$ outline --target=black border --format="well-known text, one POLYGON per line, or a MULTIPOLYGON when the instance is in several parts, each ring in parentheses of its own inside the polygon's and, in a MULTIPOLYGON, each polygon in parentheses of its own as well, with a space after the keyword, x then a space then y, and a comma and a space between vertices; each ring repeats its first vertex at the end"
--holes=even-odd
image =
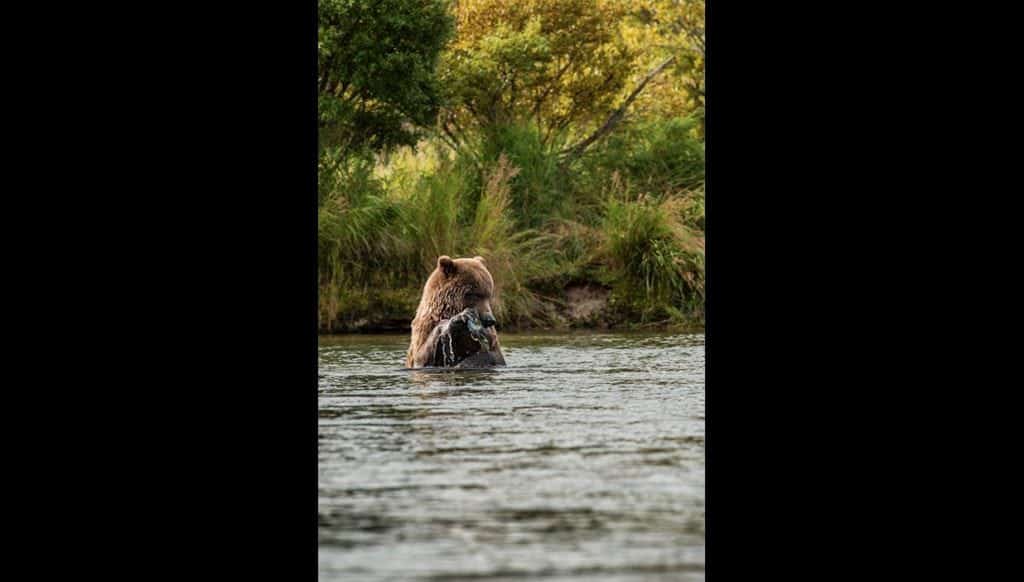
MULTIPOLYGON (((62 430, 60 441, 36 454, 74 485, 52 498, 88 515, 80 520, 62 513, 46 524, 110 523, 116 536, 75 536, 73 545, 137 574, 157 569, 188 577, 299 579, 316 576, 316 481, 316 383, 315 74, 316 2, 274 5, 133 8, 131 23, 81 23, 62 60, 40 63, 40 69, 57 76, 39 85, 58 96, 38 117, 58 126, 44 128, 43 213, 69 215, 67 237, 34 261, 56 275, 59 299, 26 312, 63 315, 49 330, 75 330, 41 344, 50 359, 41 366, 50 406, 35 409, 47 415, 34 431, 62 430), (69 54, 82 70, 61 76, 69 54)), ((864 528, 889 523, 862 500, 862 493, 882 488, 889 474, 870 469, 863 450, 882 455, 886 446, 879 438, 864 439, 888 399, 863 394, 888 388, 876 379, 878 352, 896 354, 919 337, 898 328, 910 299, 886 310, 902 266, 891 263, 897 241, 887 235, 914 225, 912 211, 890 222, 857 209, 861 200, 874 212, 892 213, 901 193, 881 188, 890 180, 872 165, 877 155, 891 156, 885 170, 896 170, 901 157, 882 147, 901 126, 877 112, 892 101, 890 77, 868 95, 853 90, 891 55, 872 22, 860 22, 845 8, 729 4, 709 0, 707 80, 707 573, 725 580, 750 578, 743 569, 795 579, 852 565, 843 552, 873 538, 864 528)), ((25 238, 27 246, 59 229, 49 225, 25 238)), ((897 184, 903 192, 915 188, 910 178, 897 184)))
MULTIPOLYGON (((316 1, 274 5, 133 7, 130 23, 80 22, 75 26, 85 38, 63 53, 84 66, 80 76, 61 79, 61 107, 40 115, 62 119, 60 128, 50 129, 49 170, 38 174, 54 193, 67 192, 80 201, 73 208, 46 196, 78 228, 61 247, 67 260, 81 265, 59 269, 67 316, 75 331, 48 340, 75 359, 51 399, 80 425, 38 457, 57 467, 56 483, 74 483, 48 498, 71 510, 46 523, 90 531, 66 539, 69 551, 83 553, 82 569, 101 561, 104 575, 122 571, 134 579, 155 573, 187 578, 315 580, 317 575, 316 92, 316 1), (94 523, 114 532, 92 534, 94 523), (71 160, 55 170, 53 159, 71 160)), ((45 254, 38 264, 53 266, 55 254, 45 254)), ((52 72, 53 61, 39 65, 52 72)))

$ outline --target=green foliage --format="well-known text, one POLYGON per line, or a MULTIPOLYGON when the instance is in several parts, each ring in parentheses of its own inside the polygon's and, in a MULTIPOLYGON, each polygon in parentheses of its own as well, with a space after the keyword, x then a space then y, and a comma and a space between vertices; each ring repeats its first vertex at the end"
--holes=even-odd
POLYGON ((456 5, 457 37, 444 54, 439 70, 450 103, 443 118, 444 128, 453 135, 464 136, 466 131, 531 121, 541 129, 544 142, 558 131, 584 128, 609 112, 634 68, 634 54, 619 35, 620 23, 625 14, 625 3, 594 0, 462 0, 456 5))
MULTIPOLYGON (((376 154, 384 154, 399 146, 416 144, 436 118, 442 101, 435 73, 439 56, 455 27, 447 0, 320 0, 318 12, 318 101, 320 154, 318 172, 319 191, 318 256, 321 294, 320 319, 326 330, 346 326, 363 314, 372 318, 406 318, 404 308, 415 301, 404 292, 396 292, 420 266, 414 244, 423 237, 416 231, 410 232, 409 214, 416 210, 415 202, 391 196, 390 185, 376 175, 376 154), (377 261, 384 256, 389 260, 385 268, 377 261)), ((434 223, 423 225, 430 233, 438 228, 434 223)), ((435 222, 441 219, 437 213, 430 215, 435 222)), ((438 240, 435 246, 445 246, 445 240, 438 240)))
POLYGON ((453 160, 439 159, 433 171, 422 173, 392 171, 386 179, 374 176, 368 159, 347 165, 335 193, 327 197, 320 214, 321 292, 321 325, 325 330, 350 328, 358 320, 374 326, 412 317, 422 286, 440 254, 484 257, 499 286, 494 309, 504 326, 515 327, 563 325, 565 321, 561 290, 573 282, 585 281, 613 287, 613 301, 606 320, 628 325, 656 321, 677 323, 703 320, 703 191, 660 196, 635 196, 621 179, 609 178, 606 198, 593 214, 570 218, 551 218, 540 228, 523 228, 515 210, 514 184, 522 172, 503 155, 487 166, 482 185, 476 187, 470 174, 453 160))
POLYGON ((360 319, 370 322, 394 319, 396 311, 411 304, 410 319, 421 290, 439 255, 468 256, 483 255, 498 284, 495 306, 496 314, 512 325, 551 323, 550 309, 532 288, 536 281, 554 276, 562 270, 558 259, 549 255, 544 236, 533 230, 519 230, 510 208, 510 183, 519 171, 503 156, 488 167, 481 193, 470 197, 466 179, 451 161, 442 161, 436 170, 410 181, 401 172, 393 174, 389 183, 371 175, 368 160, 353 161, 337 181, 337 189, 326 198, 320 212, 320 230, 321 326, 326 330, 338 329, 360 319), (379 291, 385 289, 393 291, 390 305, 382 304, 379 291))
POLYGON ((417 257, 414 262, 420 274, 429 272, 434 268, 438 256, 445 254, 452 255, 452 250, 457 247, 464 216, 467 212, 464 201, 467 196, 468 182, 465 175, 455 170, 449 162, 445 162, 437 172, 421 176, 406 200, 402 217, 403 222, 400 230, 417 251, 417 257))
POLYGON ((498 285, 495 308, 497 316, 512 326, 552 324, 556 319, 551 304, 539 292, 544 282, 556 277, 563 269, 563 260, 551 253, 550 234, 531 229, 520 229, 513 211, 513 184, 522 171, 502 155, 490 166, 472 223, 468 225, 465 247, 467 256, 484 255, 487 264, 498 285))
POLYGON ((353 284, 360 281, 375 281, 383 283, 381 276, 385 276, 392 271, 377 272, 372 262, 374 257, 390 253, 404 244, 402 238, 396 234, 393 228, 403 209, 386 194, 383 184, 373 177, 371 162, 364 158, 351 158, 338 172, 337 187, 323 196, 318 215, 319 265, 321 282, 353 284))
POLYGON ((704 251, 703 238, 683 221, 688 204, 686 199, 672 196, 659 203, 650 197, 642 196, 636 200, 609 199, 602 227, 605 238, 602 251, 606 257, 620 296, 624 298, 627 309, 639 315, 641 323, 659 315, 675 319, 684 314, 700 315, 696 312, 702 308, 704 296, 704 251))
POLYGON ((644 95, 638 107, 651 116, 693 116, 696 121, 693 133, 703 139, 705 96, 704 64, 705 60, 705 0, 632 0, 630 8, 631 18, 627 19, 627 44, 632 47, 648 47, 648 58, 655 60, 670 55, 675 57, 675 65, 669 75, 644 95))
POLYGON ((567 210, 569 199, 567 192, 569 186, 567 173, 559 164, 558 150, 562 142, 557 140, 552 143, 544 143, 541 129, 532 123, 520 125, 504 125, 491 128, 483 134, 481 159, 494 163, 503 155, 518 169, 511 183, 511 197, 509 204, 517 222, 524 227, 534 228, 542 225, 546 220, 559 217, 567 210))
POLYGON ((568 325, 569 287, 583 285, 591 297, 610 293, 609 302, 595 315, 573 325, 639 326, 703 322, 704 281, 703 0, 521 0, 458 0, 321 0, 320 11, 320 111, 319 210, 320 330, 407 329, 437 256, 483 256, 498 286, 493 307, 504 328, 568 325), (671 55, 677 58, 622 115, 609 116, 652 67, 671 55), (581 156, 565 154, 583 136, 599 136, 581 156), (618 121, 607 133, 594 131, 610 118, 618 121))
POLYGON ((441 103, 435 72, 440 53, 452 34, 454 23, 446 0, 320 0, 318 15, 318 54, 319 132, 322 149, 339 149, 342 156, 363 149, 379 151, 399 145, 413 145, 422 135, 414 128, 433 124, 441 103))
POLYGON ((705 164, 704 142, 694 137, 693 129, 696 123, 693 119, 670 118, 649 120, 627 125, 612 135, 592 153, 589 161, 591 176, 600 181, 602 176, 617 173, 634 187, 647 192, 675 192, 689 190, 700 187, 704 180, 705 164))

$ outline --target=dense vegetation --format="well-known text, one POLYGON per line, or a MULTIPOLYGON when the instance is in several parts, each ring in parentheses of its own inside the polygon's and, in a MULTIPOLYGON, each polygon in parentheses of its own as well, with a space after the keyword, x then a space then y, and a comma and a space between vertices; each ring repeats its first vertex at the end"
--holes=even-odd
POLYGON ((324 332, 408 327, 426 277, 440 255, 484 257, 500 288, 495 313, 506 328, 609 325, 626 327, 703 324, 704 292, 703 0, 321 0, 319 18, 320 160, 319 185, 320 326, 324 332), (578 309, 581 298, 590 300, 595 309, 578 309))

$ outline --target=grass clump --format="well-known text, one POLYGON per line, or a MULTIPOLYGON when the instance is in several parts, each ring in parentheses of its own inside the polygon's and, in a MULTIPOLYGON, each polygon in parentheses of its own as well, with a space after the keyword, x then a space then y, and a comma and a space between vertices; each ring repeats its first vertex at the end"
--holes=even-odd
POLYGON ((659 201, 653 197, 642 195, 635 199, 610 198, 607 203, 606 212, 601 228, 604 237, 601 253, 606 262, 606 279, 615 287, 615 295, 622 315, 641 324, 661 320, 667 323, 682 323, 688 320, 703 320, 704 284, 704 239, 702 234, 686 222, 687 213, 695 202, 684 197, 673 195, 659 201))

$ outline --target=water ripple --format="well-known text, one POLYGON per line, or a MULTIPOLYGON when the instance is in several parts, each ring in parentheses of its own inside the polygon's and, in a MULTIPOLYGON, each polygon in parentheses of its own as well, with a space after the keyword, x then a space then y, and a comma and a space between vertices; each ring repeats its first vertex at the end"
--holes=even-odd
POLYGON ((502 339, 509 367, 495 370, 406 370, 402 366, 408 338, 399 336, 353 336, 322 338, 319 354, 319 559, 321 580, 520 580, 528 576, 554 580, 704 580, 704 335, 614 334, 504 335, 502 339))

